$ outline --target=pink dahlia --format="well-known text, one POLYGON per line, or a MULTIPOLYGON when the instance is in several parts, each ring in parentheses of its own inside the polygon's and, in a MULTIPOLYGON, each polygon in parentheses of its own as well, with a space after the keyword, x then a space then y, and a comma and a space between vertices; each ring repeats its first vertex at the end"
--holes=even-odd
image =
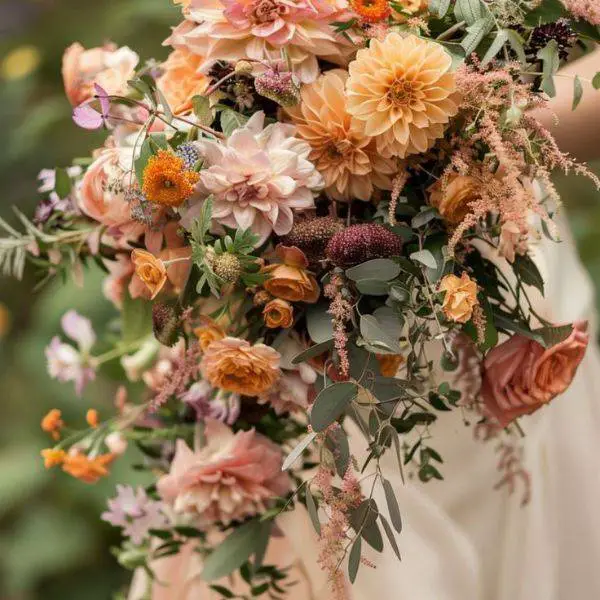
POLYGON ((204 68, 207 69, 218 60, 234 61, 248 58, 260 61, 281 60, 281 49, 285 48, 293 66, 294 71, 301 81, 310 82, 315 80, 319 72, 317 56, 337 64, 345 64, 351 45, 340 35, 336 34, 330 24, 338 19, 342 12, 335 3, 318 0, 191 0, 184 14, 186 19, 166 42, 176 47, 186 46, 194 53, 204 57, 204 68))
POLYGON ((171 467, 171 472, 158 480, 158 491, 162 498, 173 505, 176 512, 197 515, 199 524, 204 526, 220 522, 226 524, 265 512, 270 499, 285 494, 289 487, 288 477, 281 471, 282 457, 280 449, 272 442, 254 431, 240 431, 234 434, 230 428, 216 420, 206 420, 206 431, 207 445, 194 453, 183 440, 178 440, 175 455, 171 467))
MULTIPOLYGON (((199 190, 202 197, 214 196, 213 215, 214 224, 237 229, 250 229, 259 236, 259 246, 273 233, 281 236, 289 233, 293 224, 295 212, 314 208, 314 198, 323 187, 323 179, 308 158, 311 149, 307 142, 294 137, 295 127, 279 123, 270 125, 263 129, 264 113, 256 113, 243 128, 236 130, 225 143, 206 141, 199 144, 207 167, 201 171, 199 190)), ((194 216, 199 206, 191 208, 184 223, 194 216)))

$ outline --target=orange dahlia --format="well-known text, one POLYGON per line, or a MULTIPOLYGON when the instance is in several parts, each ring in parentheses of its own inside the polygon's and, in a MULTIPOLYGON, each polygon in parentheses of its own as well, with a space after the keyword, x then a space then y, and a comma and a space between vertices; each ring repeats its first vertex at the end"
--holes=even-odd
POLYGON ((313 83, 303 86, 301 94, 301 102, 295 107, 286 110, 297 128, 297 135, 307 141, 312 149, 309 157, 325 181, 327 195, 334 200, 347 201, 354 199, 367 200, 371 198, 374 187, 387 190, 391 189, 392 176, 397 171, 394 160, 380 156, 372 139, 364 135, 357 123, 348 112, 346 99, 345 84, 348 77, 347 71, 333 70, 326 73, 313 83))
POLYGON ((163 205, 178 207, 194 193, 195 185, 199 179, 198 173, 185 169, 185 164, 183 159, 166 150, 162 150, 149 159, 143 173, 143 185, 142 190, 146 198, 151 202, 163 205))
POLYGON ((200 366, 203 378, 216 388, 248 396, 257 396, 266 392, 276 383, 280 376, 279 368, 281 356, 276 350, 263 344, 250 345, 248 341, 236 338, 228 337, 215 341, 206 348, 200 366))
POLYGON ((363 135, 375 138, 378 151, 385 157, 397 156, 403 158, 410 154, 426 152, 443 133, 446 125, 458 110, 455 94, 456 90, 455 76, 450 70, 452 61, 441 45, 410 35, 405 37, 394 31, 381 41, 374 39, 369 47, 358 51, 356 60, 349 65, 350 76, 346 85, 348 100, 348 111, 356 120, 363 135))

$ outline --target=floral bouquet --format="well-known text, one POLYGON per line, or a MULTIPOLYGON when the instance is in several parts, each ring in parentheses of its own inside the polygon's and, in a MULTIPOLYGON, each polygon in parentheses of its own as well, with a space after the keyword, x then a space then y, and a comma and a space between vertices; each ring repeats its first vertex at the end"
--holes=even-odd
MULTIPOLYGON (((43 199, 31 220, 17 210, 21 231, 1 220, 0 266, 19 278, 28 262, 41 273, 40 284, 67 274, 85 286, 84 269, 93 264, 107 271, 103 289, 119 316, 97 337, 89 320, 70 310, 61 321, 65 339, 56 336, 46 349, 50 377, 73 383, 79 395, 106 365, 123 367, 111 417, 89 409, 83 429, 65 424, 57 408, 41 421, 55 445, 41 452, 46 464, 90 484, 105 476, 130 445, 139 448, 151 484, 144 489, 121 485, 102 518, 123 530, 124 544, 114 551, 121 565, 137 570, 129 599, 187 598, 205 592, 220 598, 347 598, 361 565, 377 568, 362 554, 365 545, 400 554, 402 521, 396 491, 379 464, 385 452, 397 456, 397 470, 424 483, 443 478, 443 459, 435 449, 435 425, 445 411, 463 410, 485 440, 502 440, 501 485, 523 481, 523 502, 529 495, 528 478, 519 465, 520 418, 539 409, 569 387, 589 341, 585 323, 551 324, 535 308, 545 283, 531 255, 529 242, 539 236, 558 238, 553 219, 561 203, 550 179, 555 168, 595 177, 561 151, 534 116, 555 93, 553 80, 562 61, 599 40, 600 10, 590 0, 237 0, 180 0, 183 18, 165 43, 173 48, 166 62, 141 62, 131 48, 108 45, 87 50, 75 43, 64 54, 63 77, 77 126, 107 131, 105 145, 67 167, 41 172, 43 199), (373 490, 383 488, 386 505, 377 505, 373 490), (368 448, 367 459, 358 461, 356 448, 368 448)), ((574 109, 588 84, 600 88, 600 74, 590 82, 574 78, 574 109)))

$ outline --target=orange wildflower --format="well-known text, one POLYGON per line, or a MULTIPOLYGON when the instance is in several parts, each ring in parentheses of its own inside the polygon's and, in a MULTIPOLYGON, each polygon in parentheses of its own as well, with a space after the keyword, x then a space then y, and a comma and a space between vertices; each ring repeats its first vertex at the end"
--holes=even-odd
POLYGON ((361 21, 368 23, 374 23, 379 22, 387 18, 391 14, 391 10, 387 0, 351 0, 350 4, 354 12, 359 16, 361 21))
POLYGON ((179 206, 193 194, 195 185, 199 179, 198 173, 184 169, 184 160, 169 151, 162 150, 150 158, 144 170, 142 191, 148 200, 162 205, 175 207, 179 206))
POLYGON ((65 455, 63 463, 63 471, 80 480, 86 483, 92 484, 97 482, 102 477, 106 477, 109 473, 108 466, 113 462, 116 457, 113 453, 99 455, 93 459, 82 453, 78 452, 77 453, 65 455))
POLYGON ((89 409, 87 412, 86 416, 86 420, 89 426, 93 428, 97 428, 99 424, 99 415, 97 410, 93 409, 89 409))
POLYGON ((40 454, 44 459, 44 465, 46 469, 49 469, 56 466, 63 464, 66 454, 64 450, 50 448, 42 450, 40 454))
POLYGON ((57 440, 60 439, 60 431, 64 425, 64 422, 62 420, 62 414, 60 410, 56 409, 52 409, 45 415, 41 422, 41 427, 43 431, 52 435, 53 439, 57 440))

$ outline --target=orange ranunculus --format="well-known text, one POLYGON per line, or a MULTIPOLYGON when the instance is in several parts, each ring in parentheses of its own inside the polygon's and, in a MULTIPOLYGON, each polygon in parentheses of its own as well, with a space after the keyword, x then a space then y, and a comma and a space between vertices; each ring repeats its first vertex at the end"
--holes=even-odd
POLYGON ((80 43, 74 43, 64 51, 62 66, 62 72, 66 94, 72 105, 76 106, 91 99, 95 95, 94 84, 98 84, 110 95, 122 95, 126 93, 128 88, 127 81, 133 78, 139 59, 138 55, 127 47, 118 48, 114 43, 86 50, 80 43))
POLYGON ((173 113, 180 115, 191 112, 193 108, 192 98, 197 95, 202 95, 207 89, 209 80, 206 75, 199 73, 199 67, 205 61, 202 57, 192 53, 185 47, 174 49, 162 66, 163 74, 157 81, 157 86, 164 95, 173 113))
POLYGON ((403 363, 405 359, 402 355, 385 354, 387 355, 376 355, 376 358, 379 364, 380 372, 382 376, 387 377, 395 377, 400 367, 403 363))
POLYGON ((268 328, 290 328, 293 324, 293 307, 288 301, 277 298, 267 303, 263 311, 263 315, 265 323, 268 328))
POLYGON ((444 189, 439 181, 429 188, 430 195, 429 202, 432 206, 436 207, 446 222, 452 225, 458 225, 467 215, 471 209, 470 204, 479 198, 479 191, 480 183, 473 177, 454 174, 449 177, 444 189))
POLYGON ((447 318, 452 321, 459 323, 467 323, 472 317, 474 307, 478 304, 477 293, 477 283, 469 277, 467 273, 463 272, 460 278, 452 274, 446 275, 442 280, 439 287, 439 292, 445 292, 443 303, 443 310, 447 318))
POLYGON ((307 270, 308 262, 303 252, 295 247, 286 247, 280 244, 276 250, 283 263, 269 265, 262 270, 270 276, 264 284, 264 288, 274 297, 292 302, 316 303, 320 294, 320 289, 316 280, 307 270))
POLYGON ((194 333, 198 339, 201 350, 204 352, 213 342, 221 340, 226 336, 225 332, 222 327, 217 324, 213 319, 204 315, 201 315, 201 326, 194 328, 194 333))
POLYGON ((167 270, 163 261, 149 252, 139 249, 135 249, 132 253, 132 259, 135 269, 135 273, 146 286, 151 294, 151 299, 154 299, 163 288, 167 280, 167 270))
POLYGON ((489 352, 483 364, 483 376, 482 395, 486 409, 492 414, 503 427, 519 416, 532 413, 566 390, 570 385, 585 354, 589 341, 586 321, 574 322, 572 332, 565 340, 547 349, 536 341, 519 335, 515 335, 489 352))
POLYGON ((82 452, 75 452, 65 455, 63 463, 63 470, 72 476, 86 483, 92 484, 97 482, 102 477, 106 477, 109 473, 108 466, 113 462, 116 457, 113 453, 100 455, 94 458, 90 458, 82 452))
POLYGON ((204 353, 200 366, 203 378, 217 388, 247 396, 258 396, 269 390, 280 377, 280 354, 274 349, 263 344, 250 345, 248 341, 236 338, 227 337, 210 344, 204 353))

